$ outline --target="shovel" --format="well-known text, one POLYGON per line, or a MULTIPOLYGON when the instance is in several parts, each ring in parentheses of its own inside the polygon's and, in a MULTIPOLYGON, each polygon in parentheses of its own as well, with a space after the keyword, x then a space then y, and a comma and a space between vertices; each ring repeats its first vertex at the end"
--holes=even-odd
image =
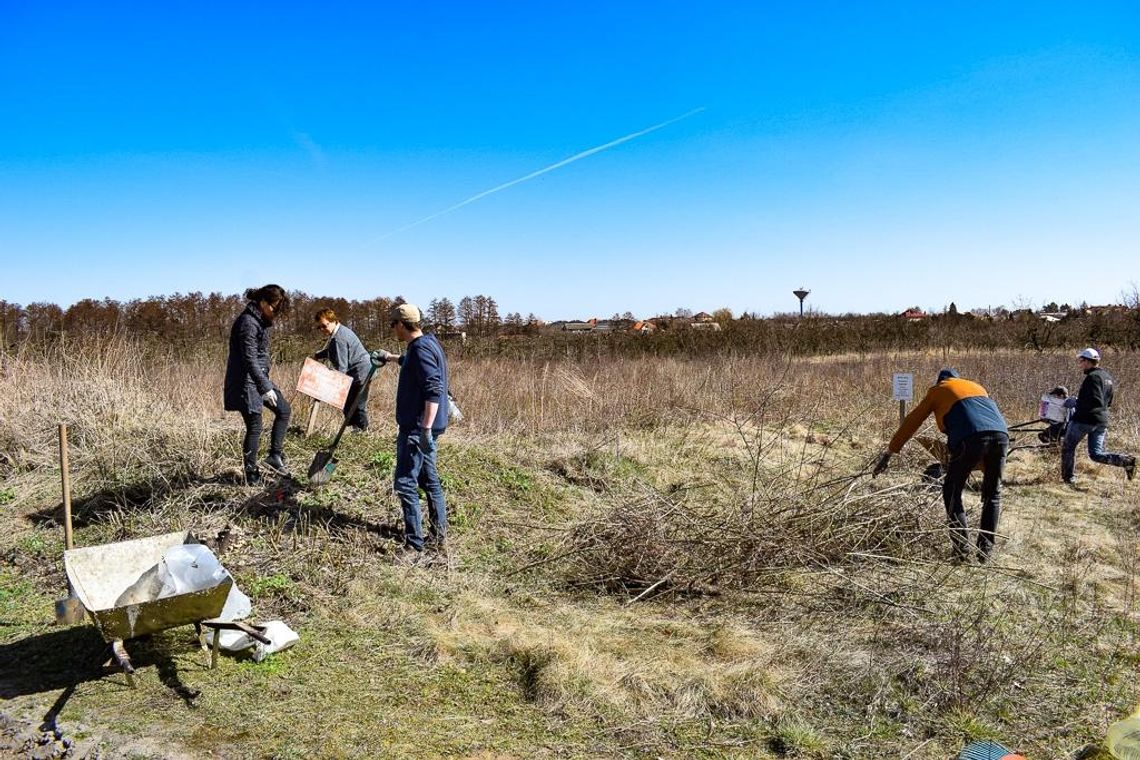
MULTIPOLYGON (((59 424, 59 440, 64 513, 65 545, 66 551, 74 548, 70 492, 68 451, 67 440, 67 424, 59 424)), ((85 616, 86 610, 81 601, 76 597, 69 576, 68 581, 68 597, 55 602, 56 623, 63 625, 73 625, 82 622, 85 616)))
POLYGON ((369 386, 375 372, 379 365, 373 361, 370 370, 359 392, 344 417, 344 421, 328 449, 318 451, 308 469, 309 482, 316 486, 326 484, 332 476, 336 468, 337 461, 333 454, 348 424, 369 386))

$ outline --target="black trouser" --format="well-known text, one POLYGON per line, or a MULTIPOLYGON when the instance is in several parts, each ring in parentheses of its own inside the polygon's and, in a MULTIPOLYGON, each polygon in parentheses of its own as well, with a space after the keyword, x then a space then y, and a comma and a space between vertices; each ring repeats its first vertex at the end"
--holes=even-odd
POLYGON ((369 422, 367 411, 368 396, 370 387, 365 387, 361 381, 354 377, 347 396, 344 411, 348 424, 359 429, 364 430, 368 428, 369 422), (359 394, 359 404, 350 417, 349 411, 359 394))
POLYGON ((1001 493, 1001 478, 1008 447, 1008 434, 1000 432, 981 432, 968 437, 951 452, 948 470, 943 483, 943 497, 955 551, 963 557, 968 553, 969 545, 967 529, 968 524, 962 501, 962 493, 970 473, 979 462, 984 464, 982 491, 982 512, 977 541, 978 549, 988 555, 993 543, 1000 515, 1001 493))
MULTIPOLYGON (((255 413, 242 412, 246 430, 243 442, 243 465, 247 476, 259 473, 257 458, 262 430, 262 410, 255 413)), ((271 432, 269 455, 283 455, 283 443, 291 415, 291 408, 280 389, 274 388, 277 395, 277 403, 276 408, 265 405, 275 416, 271 432)))

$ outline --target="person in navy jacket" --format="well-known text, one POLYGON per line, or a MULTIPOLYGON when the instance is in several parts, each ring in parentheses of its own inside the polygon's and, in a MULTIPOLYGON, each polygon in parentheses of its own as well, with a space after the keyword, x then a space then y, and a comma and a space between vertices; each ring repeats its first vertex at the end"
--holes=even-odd
MULTIPOLYGON (((391 313, 391 326, 397 338, 407 344, 406 353, 399 358, 400 368, 396 399, 396 420, 398 428, 394 489, 401 502, 405 527, 405 545, 399 557, 404 560, 416 561, 425 549, 443 551, 447 531, 447 510, 436 462, 437 440, 446 430, 448 422, 448 368, 443 349, 437 337, 422 332, 420 309, 407 303, 395 306, 391 313), (419 492, 420 487, 425 491, 428 504, 429 530, 425 540, 419 492)), ((385 351, 381 360, 393 358, 385 351)))

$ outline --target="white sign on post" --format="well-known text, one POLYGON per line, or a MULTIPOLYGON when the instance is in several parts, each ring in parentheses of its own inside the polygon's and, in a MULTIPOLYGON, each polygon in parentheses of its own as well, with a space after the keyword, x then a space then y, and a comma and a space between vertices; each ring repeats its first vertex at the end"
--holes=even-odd
POLYGON ((912 401, 914 393, 914 377, 913 373, 895 373, 893 376, 893 398, 897 401, 912 401))

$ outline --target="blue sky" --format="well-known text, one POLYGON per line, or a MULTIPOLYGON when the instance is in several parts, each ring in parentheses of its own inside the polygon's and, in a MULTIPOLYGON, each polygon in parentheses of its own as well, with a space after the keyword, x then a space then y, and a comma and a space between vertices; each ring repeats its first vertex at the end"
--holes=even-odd
POLYGON ((481 293, 496 297, 502 311, 534 312, 545 318, 728 308, 766 313, 793 309, 798 285, 813 290, 807 304, 831 313, 1055 302, 1114 302, 1140 278, 1140 7, 1133 3, 785 3, 576 3, 296 4, 37 3, 2 0, 0 21, 0 298, 21 303, 238 289, 270 281, 309 292, 359 298, 400 294, 414 302, 481 293), (399 232, 393 232, 490 188, 700 107, 700 113, 399 232))

